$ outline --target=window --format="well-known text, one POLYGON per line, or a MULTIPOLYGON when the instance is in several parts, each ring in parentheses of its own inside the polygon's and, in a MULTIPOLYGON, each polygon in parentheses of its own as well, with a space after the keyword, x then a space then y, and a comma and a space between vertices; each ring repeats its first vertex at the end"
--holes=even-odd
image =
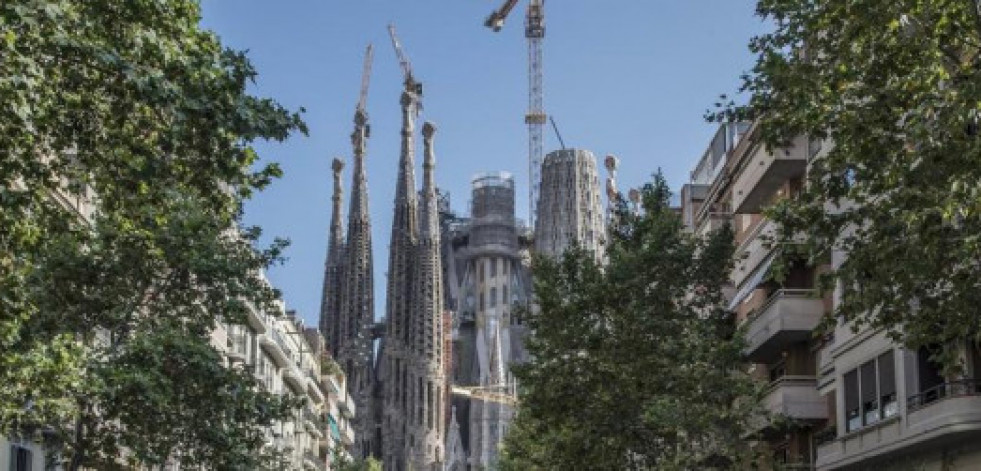
POLYGON ((485 310, 485 295, 482 291, 479 296, 479 308, 481 311, 485 310))
POLYGON ((896 391, 895 366, 893 351, 889 351, 878 358, 879 378, 879 392, 882 411, 882 418, 885 419, 892 417, 898 414, 898 403, 896 391))
POLYGON ((497 259, 492 259, 489 261, 490 277, 492 278, 496 276, 497 270, 497 259))
POLYGON ((865 426, 869 426, 899 414, 896 389, 894 355, 893 350, 863 364, 858 368, 845 374, 844 379, 844 394, 846 422, 846 431, 853 431, 865 426))
POLYGON ((17 445, 11 445, 10 450, 10 460, 9 469, 12 471, 32 471, 32 452, 27 448, 17 445))
POLYGON ((497 301, 497 289, 493 287, 490 290, 490 306, 491 308, 496 307, 497 301))
POLYGON ((876 378, 876 365, 874 360, 863 364, 860 368, 860 373, 863 422, 864 425, 870 425, 878 422, 880 418, 877 383, 876 378))
POLYGON ((861 418, 859 412, 859 400, 858 377, 857 369, 844 375, 844 396, 846 419, 846 431, 852 431, 861 427, 861 418))

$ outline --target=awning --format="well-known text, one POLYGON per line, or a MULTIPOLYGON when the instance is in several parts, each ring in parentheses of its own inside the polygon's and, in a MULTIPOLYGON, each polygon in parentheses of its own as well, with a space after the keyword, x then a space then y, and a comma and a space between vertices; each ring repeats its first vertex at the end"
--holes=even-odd
POLYGON ((777 252, 773 252, 759 264, 755 271, 750 275, 739 289, 728 306, 728 310, 731 311, 748 297, 752 294, 752 293, 765 279, 776 256, 777 252))
POLYGON ((331 435, 335 440, 340 440, 340 433, 338 425, 335 418, 330 414, 328 414, 328 422, 331 435))

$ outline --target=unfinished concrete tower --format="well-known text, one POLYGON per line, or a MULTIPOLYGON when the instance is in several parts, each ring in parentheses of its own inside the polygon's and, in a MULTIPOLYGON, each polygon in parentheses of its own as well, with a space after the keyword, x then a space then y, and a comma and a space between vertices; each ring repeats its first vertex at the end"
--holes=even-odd
POLYGON ((548 154, 543 162, 541 193, 538 205, 538 218, 535 223, 535 249, 537 253, 552 257, 558 257, 568 248, 575 244, 594 252, 598 259, 602 258, 606 238, 603 208, 596 159, 591 152, 579 149, 563 149, 548 154))
POLYGON ((374 420, 370 412, 371 395, 375 378, 373 364, 372 332, 374 313, 372 243, 365 166, 366 143, 368 135, 367 113, 360 108, 355 116, 356 127, 352 139, 354 154, 351 201, 348 216, 348 228, 344 266, 343 286, 341 300, 341 316, 340 337, 337 359, 347 375, 349 391, 354 399, 358 413, 354 428, 357 441, 355 454, 364 457, 373 453, 374 420))
POLYGON ((327 350, 331 353, 332 357, 337 358, 339 346, 341 321, 342 315, 341 306, 345 243, 344 239, 342 219, 342 192, 341 173, 345 164, 339 159, 334 159, 332 165, 333 181, 332 211, 324 275, 321 308, 319 322, 319 329, 325 338, 327 350))

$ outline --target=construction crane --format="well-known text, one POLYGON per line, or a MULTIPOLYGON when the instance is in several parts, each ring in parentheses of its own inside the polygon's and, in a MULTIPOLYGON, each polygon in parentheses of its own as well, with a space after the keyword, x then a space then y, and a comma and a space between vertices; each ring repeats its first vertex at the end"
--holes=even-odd
POLYGON ((373 46, 369 43, 366 48, 363 65, 361 86, 359 99, 354 118, 355 128, 351 136, 353 151, 357 159, 364 156, 367 140, 370 136, 370 126, 366 106, 373 56, 373 46))
MULTIPOLYGON (((389 24, 388 29, 392 44, 401 68, 404 78, 405 90, 420 97, 422 96, 422 84, 417 81, 413 74, 411 64, 407 57, 397 36, 394 24, 389 24)), ((417 115, 420 110, 421 105, 416 109, 417 115)))
MULTIPOLYGON (((543 129, 547 116, 544 110, 543 97, 543 52, 542 45, 545 34, 544 15, 544 0, 530 0, 526 13, 525 34, 528 42, 529 106, 525 119, 529 132, 529 197, 529 222, 532 228, 537 217, 537 202, 539 197, 541 165, 544 155, 544 142, 543 129)), ((507 17, 519 0, 506 0, 502 7, 492 13, 485 21, 485 26, 496 32, 501 30, 507 17)))
POLYGON ((369 43, 366 48, 363 64, 360 93, 359 99, 355 114, 355 130, 352 136, 352 141, 355 148, 354 151, 359 155, 363 155, 366 141, 370 136, 370 127, 366 107, 373 57, 373 45, 369 43))
POLYGON ((366 48, 363 65, 361 87, 360 92, 360 96, 357 108, 360 111, 365 111, 368 92, 373 59, 373 45, 369 43, 366 48))
POLYGON ((510 405, 512 406, 517 404, 517 398, 513 395, 500 391, 506 389, 505 385, 478 386, 468 387, 453 385, 451 389, 452 394, 458 395, 481 401, 510 405))

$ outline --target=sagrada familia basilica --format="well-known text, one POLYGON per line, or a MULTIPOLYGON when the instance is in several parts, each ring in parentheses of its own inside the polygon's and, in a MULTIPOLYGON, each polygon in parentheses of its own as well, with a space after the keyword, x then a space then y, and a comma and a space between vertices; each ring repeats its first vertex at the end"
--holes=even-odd
MULTIPOLYGON (((422 124, 423 174, 421 190, 417 190, 415 174, 416 136, 422 89, 403 60, 404 89, 401 95, 401 146, 393 208, 384 318, 375 320, 371 224, 365 163, 370 127, 365 105, 366 79, 354 118, 353 163, 346 232, 343 222, 342 160, 333 161, 333 198, 319 327, 334 358, 346 373, 349 392, 356 405, 354 456, 379 458, 387 471, 492 469, 516 406, 517 387, 509 366, 528 359, 523 345, 527 333, 520 314, 530 303, 530 251, 555 256, 572 243, 596 247, 604 233, 595 158, 588 151, 565 149, 547 155, 542 168, 542 190, 537 228, 534 232, 516 219, 514 178, 505 171, 474 176, 468 216, 459 216, 450 209, 449 195, 438 190, 435 179, 434 124, 422 124)), ((369 70, 371 51, 369 46, 365 70, 369 70)))

